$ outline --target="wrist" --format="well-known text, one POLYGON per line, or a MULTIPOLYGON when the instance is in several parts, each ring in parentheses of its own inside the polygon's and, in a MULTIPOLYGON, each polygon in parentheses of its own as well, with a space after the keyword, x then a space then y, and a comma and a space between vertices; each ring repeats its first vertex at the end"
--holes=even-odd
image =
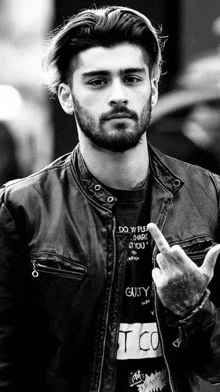
POLYGON ((209 297, 210 293, 210 292, 207 288, 201 299, 199 304, 190 312, 184 316, 183 316, 184 318, 179 320, 179 323, 182 324, 186 323, 189 320, 197 313, 203 308, 209 297))
POLYGON ((169 308, 176 316, 181 317, 187 317, 187 315, 192 313, 194 309, 196 309, 200 304, 201 303, 204 296, 204 293, 200 293, 195 295, 191 298, 185 300, 180 303, 175 303, 174 305, 170 306, 169 307, 169 308))

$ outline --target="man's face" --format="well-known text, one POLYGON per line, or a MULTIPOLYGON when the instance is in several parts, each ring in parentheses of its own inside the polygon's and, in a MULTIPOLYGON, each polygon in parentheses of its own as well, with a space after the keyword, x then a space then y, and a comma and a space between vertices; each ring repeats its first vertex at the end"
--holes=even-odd
POLYGON ((73 73, 71 94, 72 98, 74 112, 79 129, 95 147, 116 152, 122 152, 134 147, 138 144, 145 133, 150 120, 151 112, 151 100, 157 101, 157 84, 155 80, 151 81, 149 76, 148 59, 147 55, 139 46, 130 44, 121 44, 111 48, 95 47, 81 52, 78 56, 77 66, 73 73))

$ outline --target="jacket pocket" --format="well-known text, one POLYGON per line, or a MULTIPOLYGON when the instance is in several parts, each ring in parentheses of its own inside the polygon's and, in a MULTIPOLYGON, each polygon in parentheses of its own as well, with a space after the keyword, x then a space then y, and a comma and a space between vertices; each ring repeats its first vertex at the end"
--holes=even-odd
POLYGON ((201 236, 203 237, 198 237, 189 239, 185 241, 178 242, 178 243, 190 259, 193 260, 199 267, 203 262, 205 257, 209 249, 210 249, 216 244, 211 237, 201 236))
POLYGON ((39 253, 37 254, 32 254, 31 256, 32 272, 32 276, 36 278, 41 274, 50 274, 58 277, 71 278, 79 280, 83 279, 87 273, 86 267, 77 262, 68 259, 62 256, 56 254, 50 253, 39 253))

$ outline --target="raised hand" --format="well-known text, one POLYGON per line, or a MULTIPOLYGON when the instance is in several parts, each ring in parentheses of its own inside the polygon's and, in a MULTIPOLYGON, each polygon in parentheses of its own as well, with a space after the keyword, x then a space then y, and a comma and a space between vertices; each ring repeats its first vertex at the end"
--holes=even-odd
POLYGON ((207 287, 213 276, 215 264, 220 250, 220 244, 216 245, 208 251, 201 267, 199 267, 190 259, 179 245, 170 246, 161 232, 154 223, 148 223, 148 229, 156 244, 160 252, 156 258, 158 266, 153 269, 152 276, 157 289, 158 294, 162 303, 177 315, 183 317, 198 305, 207 287))

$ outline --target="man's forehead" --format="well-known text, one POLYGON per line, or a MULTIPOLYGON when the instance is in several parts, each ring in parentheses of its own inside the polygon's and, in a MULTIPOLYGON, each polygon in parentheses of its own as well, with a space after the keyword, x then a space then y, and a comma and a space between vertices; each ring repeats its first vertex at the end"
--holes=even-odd
POLYGON ((78 54, 77 59, 77 65, 76 69, 80 70, 82 73, 96 71, 122 71, 127 69, 144 68, 149 64, 149 58, 145 50, 141 47, 134 44, 124 43, 111 47, 107 47, 99 46, 90 48, 82 51, 78 54))

